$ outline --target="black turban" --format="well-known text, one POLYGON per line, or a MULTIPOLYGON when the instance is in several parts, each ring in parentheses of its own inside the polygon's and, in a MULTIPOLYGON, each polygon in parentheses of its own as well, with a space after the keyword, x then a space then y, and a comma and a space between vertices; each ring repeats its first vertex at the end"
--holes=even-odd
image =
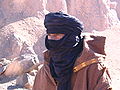
POLYGON ((81 22, 76 18, 72 16, 65 14, 61 12, 57 12, 53 13, 50 13, 46 15, 45 16, 44 24, 47 30, 47 33, 61 33, 65 34, 72 33, 76 35, 80 35, 82 30, 83 30, 83 26, 81 22))

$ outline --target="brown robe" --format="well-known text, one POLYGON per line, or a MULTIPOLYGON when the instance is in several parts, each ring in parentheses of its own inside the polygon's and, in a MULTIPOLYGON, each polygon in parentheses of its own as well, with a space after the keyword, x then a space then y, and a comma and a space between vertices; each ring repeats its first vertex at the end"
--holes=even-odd
MULTIPOLYGON (((80 56, 79 55, 75 63, 75 66, 77 66, 83 62, 89 61, 90 60, 95 59, 101 62, 94 63, 86 66, 76 72, 73 72, 71 83, 72 83, 72 89, 70 90, 112 90, 112 88, 110 86, 110 77, 107 69, 104 65, 105 56, 104 47, 105 41, 105 37, 102 36, 88 35, 85 38, 84 43, 84 47, 82 52, 80 56)), ((49 64, 49 60, 50 54, 49 56, 49 51, 45 51, 47 52, 44 52, 45 59, 43 67, 39 70, 34 82, 33 89, 31 90, 57 90, 57 85, 52 77, 50 73, 49 64)))

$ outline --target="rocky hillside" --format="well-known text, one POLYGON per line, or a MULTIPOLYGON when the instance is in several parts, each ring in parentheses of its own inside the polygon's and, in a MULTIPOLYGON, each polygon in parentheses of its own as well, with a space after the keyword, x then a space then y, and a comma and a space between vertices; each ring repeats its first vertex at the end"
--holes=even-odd
MULTIPOLYGON (((21 81, 22 82, 17 82, 18 85, 29 88, 31 86, 27 83, 33 81, 35 74, 35 72, 31 74, 31 70, 37 66, 33 65, 38 65, 43 59, 42 53, 45 49, 44 44, 45 29, 43 24, 44 16, 49 12, 62 11, 69 14, 73 15, 80 19, 83 22, 84 26, 84 32, 90 32, 97 31, 101 33, 107 37, 106 45, 106 49, 108 60, 110 64, 107 66, 109 67, 114 78, 113 82, 119 82, 120 84, 120 79, 118 75, 116 79, 115 75, 120 74, 120 69, 118 64, 116 63, 119 63, 119 54, 120 49, 118 46, 120 42, 119 37, 118 38, 120 31, 119 25, 120 26, 119 22, 120 16, 120 0, 67 0, 0 0, 0 74, 2 74, 0 77, 1 82, 0 83, 0 90, 14 89, 11 87, 12 83, 15 84, 16 76, 17 74, 17 81, 21 81), (27 72, 28 73, 29 71, 29 75, 23 74, 27 72), (22 80, 26 80, 23 83, 22 80), (10 77, 14 77, 13 79, 10 77), (26 78, 23 77, 28 77, 26 78)), ((114 83, 114 85, 118 85, 116 84, 114 83)))

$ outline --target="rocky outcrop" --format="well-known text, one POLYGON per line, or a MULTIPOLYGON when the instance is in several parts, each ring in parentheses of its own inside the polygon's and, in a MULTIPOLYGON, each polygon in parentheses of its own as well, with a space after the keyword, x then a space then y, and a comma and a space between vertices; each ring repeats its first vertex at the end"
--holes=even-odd
MULTIPOLYGON (((0 29, 1 30, 0 35, 1 35, 0 38, 1 39, 0 42, 0 49, 1 47, 0 53, 0 57, 1 59, 4 58, 11 60, 11 59, 20 58, 17 60, 21 62, 15 62, 19 64, 20 63, 24 63, 28 62, 25 60, 31 61, 35 58, 38 58, 39 56, 40 55, 40 58, 39 59, 43 57, 41 56, 43 55, 39 54, 37 56, 34 49, 33 48, 34 45, 34 48, 38 46, 33 44, 39 40, 37 39, 40 38, 41 38, 42 39, 39 39, 42 43, 43 38, 40 37, 42 37, 43 36, 45 32, 42 30, 44 29, 42 24, 40 20, 39 19, 34 17, 29 17, 31 18, 28 18, 18 21, 14 23, 12 23, 0 29)), ((22 67, 22 70, 25 64, 21 66, 16 67, 16 69, 15 71, 14 72, 13 68, 15 69, 13 65, 18 65, 14 63, 9 66, 10 70, 9 68, 6 72, 7 73, 8 71, 15 74, 15 72, 19 71, 21 72, 22 71, 17 69, 18 68, 22 67)), ((42 51, 44 48, 42 48, 42 50, 39 48, 38 47, 37 51, 42 52, 42 51)), ((30 62, 29 61, 27 65, 29 66, 30 62)), ((38 64, 38 61, 37 62, 38 64)))
MULTIPOLYGON (((34 80, 35 74, 32 76, 28 74, 35 69, 37 69, 39 65, 40 64, 39 59, 41 60, 41 57, 43 60, 41 53, 37 55, 34 49, 35 47, 39 47, 37 45, 33 45, 37 42, 39 37, 41 41, 40 43, 42 42, 43 38, 42 38, 45 33, 43 30, 44 30, 43 24, 43 20, 41 20, 35 17, 29 17, 9 24, 5 26, 0 29, 0 60, 1 64, 0 69, 0 74, 7 76, 19 76, 19 78, 17 78, 19 82, 15 83, 17 84, 25 86, 26 88, 30 88, 31 86, 30 82, 34 80), (23 81, 24 77, 21 75, 25 75, 24 74, 29 76, 24 76, 26 77, 25 81, 23 81), (32 47, 34 46, 34 48, 32 47), (22 80, 19 80, 20 79, 22 80), (29 79, 31 80, 28 80, 29 79)), ((37 48, 36 50, 40 52, 44 49, 45 48, 41 46, 41 48, 37 48), (41 49, 42 47, 42 50, 41 49)))
POLYGON ((116 7, 117 15, 120 21, 120 0, 110 0, 113 1, 115 4, 116 2, 116 7))
MULTIPOLYGON (((111 4, 114 4, 109 1, 111 0, 94 0, 90 1, 92 0, 87 1, 83 0, 81 1, 75 0, 77 1, 70 0, 68 7, 68 13, 69 13, 77 17, 82 21, 83 21, 85 27, 85 31, 87 31, 91 32, 93 30, 102 31, 112 26, 114 21, 114 24, 119 22, 118 17, 117 19, 115 8, 114 8, 111 11, 111 4)), ((115 7, 115 5, 113 5, 114 7, 115 7)))
POLYGON ((39 14, 44 15, 45 11, 46 13, 45 7, 46 9, 45 5, 46 6, 45 0, 33 0, 35 1, 31 0, 0 0, 0 28, 8 24, 19 21, 19 20, 24 19, 28 17, 39 16, 39 14))
POLYGON ((10 32, 5 35, 5 34, 4 32, 3 34, 1 30, 1 35, 0 38, 1 36, 0 45, 1 43, 0 48, 1 48, 0 51, 0 58, 8 58, 10 59, 14 58, 18 56, 21 50, 22 46, 22 42, 16 38, 14 34, 10 32))
POLYGON ((116 8, 119 20, 120 20, 120 0, 116 0, 117 4, 117 7, 116 8))
POLYGON ((15 58, 14 57, 14 61, 13 59, 11 63, 9 63, 9 65, 7 67, 5 72, 3 73, 7 76, 16 75, 20 75, 21 74, 30 72, 34 69, 37 69, 37 67, 39 64, 40 63, 37 56, 34 51, 32 47, 29 46, 24 43, 24 44, 21 51, 19 56, 15 58))
POLYGON ((4 0, 0 2, 0 27, 2 27, 12 22, 15 22, 24 18, 30 17, 33 16, 40 17, 41 19, 41 15, 45 16, 43 15, 49 11, 49 12, 62 11, 68 13, 77 17, 82 21, 83 21, 85 27, 85 31, 89 31, 95 30, 102 31, 112 26, 113 24, 113 22, 115 22, 117 23, 118 21, 117 15, 115 10, 117 9, 118 17, 119 15, 119 0, 113 0, 117 2, 117 3, 112 2, 109 0, 91 0, 87 1, 83 0, 81 1, 75 0, 77 1, 69 0, 58 0, 60 1, 54 0, 34 0, 36 1, 28 0, 11 0, 13 1, 8 0, 4 0), (114 18, 114 20, 115 21, 112 21, 113 19, 110 18, 114 18), (115 18, 113 17, 117 17, 115 18))
POLYGON ((46 6, 46 10, 51 11, 49 12, 53 12, 62 11, 67 13, 67 7, 68 9, 66 0, 58 0, 60 1, 56 0, 45 0, 47 1, 46 6))
POLYGON ((42 39, 40 40, 44 40, 41 38, 44 34, 45 33, 42 21, 35 17, 30 17, 25 19, 24 19, 10 24, 0 29, 0 49, 1 47, 0 54, 0 58, 7 58, 9 59, 14 58, 20 55, 24 44, 25 43, 29 46, 33 47, 34 45, 34 43, 36 43, 39 37, 40 38, 42 39))

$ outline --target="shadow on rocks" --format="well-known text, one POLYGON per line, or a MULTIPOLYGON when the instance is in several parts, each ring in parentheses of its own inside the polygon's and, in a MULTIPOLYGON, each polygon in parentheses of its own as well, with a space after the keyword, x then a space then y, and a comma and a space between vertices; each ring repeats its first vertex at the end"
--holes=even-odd
POLYGON ((17 76, 8 76, 10 77, 3 75, 1 75, 0 78, 0 84, 6 83, 11 81, 15 80, 17 76))
POLYGON ((24 89, 22 86, 16 85, 10 85, 12 86, 8 86, 7 90, 26 90, 28 89, 24 89))

